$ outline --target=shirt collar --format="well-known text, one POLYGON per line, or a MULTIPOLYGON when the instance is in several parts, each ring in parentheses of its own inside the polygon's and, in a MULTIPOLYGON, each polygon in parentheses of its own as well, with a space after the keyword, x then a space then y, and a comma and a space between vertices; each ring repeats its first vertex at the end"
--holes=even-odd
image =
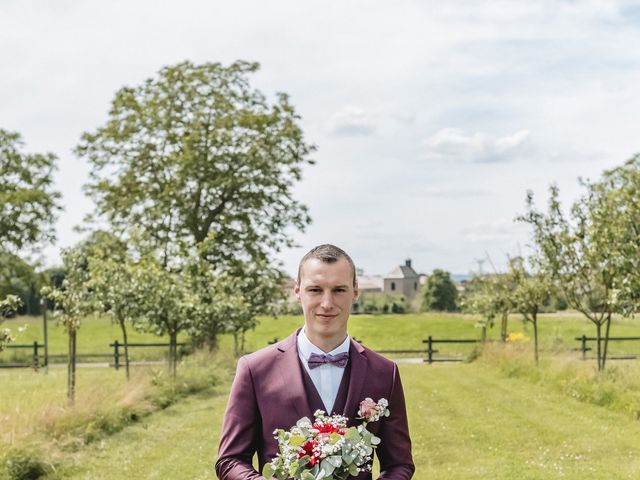
MULTIPOLYGON (((307 337, 304 328, 300 330, 300 331, 297 337, 297 343, 299 354, 306 360, 310 357, 311 353, 326 354, 322 350, 312 343, 307 337)), ((350 338, 348 334, 344 341, 337 347, 328 353, 332 355, 335 355, 340 353, 349 352, 350 344, 350 338)))

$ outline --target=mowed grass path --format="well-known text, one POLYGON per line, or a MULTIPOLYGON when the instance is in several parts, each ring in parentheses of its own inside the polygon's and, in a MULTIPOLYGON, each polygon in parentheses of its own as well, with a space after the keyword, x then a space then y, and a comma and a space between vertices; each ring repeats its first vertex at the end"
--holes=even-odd
MULTIPOLYGON (((628 416, 580 402, 520 379, 506 378, 497 371, 482 364, 448 365, 401 364, 400 368, 408 403, 415 461, 417 466, 415 479, 567 479, 571 480, 634 479, 640 477, 640 424, 628 416)), ((68 478, 92 480, 118 478, 155 479, 215 479, 213 465, 227 392, 223 389, 218 394, 200 395, 184 401, 77 454, 74 471, 68 478)))

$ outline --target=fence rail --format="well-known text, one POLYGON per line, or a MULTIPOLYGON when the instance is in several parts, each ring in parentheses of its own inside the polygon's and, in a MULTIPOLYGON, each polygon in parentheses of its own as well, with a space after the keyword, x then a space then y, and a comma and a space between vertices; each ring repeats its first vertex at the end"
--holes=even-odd
POLYGON ((7 349, 32 349, 31 362, 25 363, 20 363, 16 362, 12 363, 0 363, 0 368, 32 368, 36 369, 42 366, 47 366, 47 356, 44 357, 44 362, 40 366, 40 361, 39 348, 45 348, 45 344, 39 344, 36 340, 31 344, 25 344, 21 345, 17 344, 12 344, 5 347, 7 349))
MULTIPOLYGON (((433 356, 440 351, 433 348, 435 343, 458 344, 471 344, 480 343, 480 340, 470 339, 434 339, 431 335, 426 339, 421 342, 427 344, 427 348, 415 349, 376 349, 375 351, 380 354, 392 355, 397 354, 414 354, 426 357, 423 361, 431 364, 437 362, 460 362, 464 361, 464 357, 443 357, 437 358, 433 356)), ((267 342, 269 345, 273 345, 279 341, 277 337, 267 342)), ((362 340, 353 337, 353 340, 361 344, 364 344, 362 340)))
POLYGON ((431 335, 425 340, 422 342, 427 344, 427 357, 424 361, 430 364, 437 362, 460 362, 464 361, 464 357, 456 357, 434 358, 434 354, 439 352, 439 350, 434 349, 434 344, 440 343, 447 344, 475 344, 480 343, 480 340, 472 339, 434 339, 431 335))
MULTIPOLYGON (((50 354, 46 357, 42 357, 39 353, 39 349, 44 349, 45 345, 34 341, 33 344, 11 345, 7 346, 8 349, 32 349, 32 354, 27 362, 0 362, 0 368, 32 368, 36 369, 46 366, 51 359, 68 361, 68 354, 50 354)), ((118 370, 124 364, 124 344, 116 340, 108 345, 113 349, 113 353, 90 353, 76 354, 76 359, 103 358, 113 359, 113 363, 108 365, 118 370)), ((128 348, 163 347, 170 347, 172 343, 128 343, 128 348)), ((190 344, 183 342, 177 342, 174 346, 179 347, 185 346, 190 344)))
MULTIPOLYGON (((598 337, 587 337, 585 334, 580 337, 576 337, 573 339, 580 342, 580 347, 573 350, 581 351, 583 360, 592 359, 587 357, 587 352, 591 351, 595 348, 587 346, 587 342, 598 342, 598 337)), ((638 354, 632 353, 621 353, 617 354, 608 354, 606 359, 615 360, 630 360, 638 358, 638 354)), ((640 341, 640 337, 609 337, 608 341, 618 342, 625 341, 640 341)), ((605 340, 604 336, 599 339, 601 346, 605 340)))

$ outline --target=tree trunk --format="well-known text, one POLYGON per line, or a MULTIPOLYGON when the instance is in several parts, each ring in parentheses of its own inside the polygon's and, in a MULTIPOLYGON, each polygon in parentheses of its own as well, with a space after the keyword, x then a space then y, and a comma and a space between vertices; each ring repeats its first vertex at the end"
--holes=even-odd
POLYGON ((607 355, 609 339, 609 335, 611 322, 611 317, 612 315, 610 311, 607 316, 606 322, 606 326, 604 343, 604 347, 602 357, 602 368, 604 371, 607 355))
POLYGON ((534 334, 534 352, 535 364, 538 365, 539 361, 539 353, 538 336, 537 313, 538 312, 534 312, 532 315, 532 319, 534 334))
POLYGON ((209 351, 211 352, 217 349, 217 335, 215 331, 208 331, 206 335, 206 342, 208 346, 209 351))
POLYGON ((597 345, 597 363, 598 371, 601 371, 603 368, 601 352, 601 327, 602 327, 601 323, 597 323, 596 325, 597 329, 596 341, 597 345))
POLYGON ((125 362, 126 380, 129 381, 130 377, 130 364, 128 352, 128 338, 126 326, 125 321, 119 319, 119 322, 123 336, 125 362))
POLYGON ((234 354, 236 357, 239 356, 239 336, 238 338, 239 332, 236 330, 233 331, 234 347, 234 354))
POLYGON ((76 347, 77 331, 74 329, 70 329, 68 333, 68 369, 67 396, 69 404, 73 404, 75 399, 76 370, 76 347))
POLYGON ((174 380, 176 379, 177 365, 177 333, 171 331, 170 336, 169 363, 170 374, 174 380))
POLYGON ((482 326, 481 337, 481 341, 482 343, 486 342, 487 332, 487 326, 486 324, 482 326))
POLYGON ((508 317, 508 313, 504 313, 502 314, 501 325, 501 340, 505 343, 508 335, 507 332, 508 317))

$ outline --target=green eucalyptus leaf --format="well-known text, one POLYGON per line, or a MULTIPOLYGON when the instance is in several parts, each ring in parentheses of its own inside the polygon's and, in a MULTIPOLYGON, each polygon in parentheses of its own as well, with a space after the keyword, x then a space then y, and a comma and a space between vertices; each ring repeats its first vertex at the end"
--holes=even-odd
POLYGON ((266 478, 268 479, 273 477, 274 475, 274 470, 271 464, 269 463, 268 463, 264 466, 262 475, 266 478))

